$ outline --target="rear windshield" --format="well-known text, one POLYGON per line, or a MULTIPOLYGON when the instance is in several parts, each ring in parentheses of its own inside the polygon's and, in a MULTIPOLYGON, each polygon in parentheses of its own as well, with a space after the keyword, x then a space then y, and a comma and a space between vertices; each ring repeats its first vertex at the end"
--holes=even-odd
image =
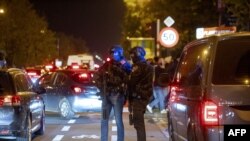
POLYGON ((8 94, 13 93, 13 88, 10 81, 9 77, 11 77, 11 76, 7 74, 9 73, 1 72, 0 72, 0 96, 3 95, 4 95, 8 94))
POLYGON ((92 78, 91 80, 91 74, 87 72, 83 72, 81 73, 75 73, 73 76, 74 81, 78 82, 79 83, 91 83, 92 78))
POLYGON ((225 40, 221 41, 218 43, 218 47, 216 51, 215 61, 212 80, 214 84, 230 85, 245 84, 249 84, 250 72, 250 37, 240 37, 233 39, 229 40, 225 40))

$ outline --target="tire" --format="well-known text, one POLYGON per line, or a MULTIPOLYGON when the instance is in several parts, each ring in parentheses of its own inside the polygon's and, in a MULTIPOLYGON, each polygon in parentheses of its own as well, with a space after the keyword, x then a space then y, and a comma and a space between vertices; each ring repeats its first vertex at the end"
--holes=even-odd
POLYGON ((45 111, 43 110, 41 119, 40 124, 40 128, 34 133, 37 135, 44 135, 45 131, 45 111))
POLYGON ((73 118, 75 114, 72 110, 71 106, 68 101, 68 100, 64 98, 64 99, 61 100, 59 106, 59 112, 61 116, 62 117, 68 119, 69 119, 73 118))
POLYGON ((31 141, 32 139, 32 133, 31 128, 32 128, 30 115, 27 116, 26 125, 26 129, 25 127, 26 131, 23 133, 22 137, 18 137, 17 136, 16 141, 31 141))

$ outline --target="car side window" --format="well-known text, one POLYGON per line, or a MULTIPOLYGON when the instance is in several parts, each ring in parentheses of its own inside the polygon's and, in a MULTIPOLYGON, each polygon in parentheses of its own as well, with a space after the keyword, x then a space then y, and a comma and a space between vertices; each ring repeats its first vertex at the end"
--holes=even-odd
POLYGON ((65 83, 67 76, 65 74, 59 73, 58 74, 55 81, 55 85, 63 85, 65 83))
POLYGON ((201 84, 201 80, 204 70, 204 63, 207 59, 208 45, 205 43, 201 43, 203 44, 198 44, 194 46, 190 47, 182 53, 181 59, 177 70, 177 81, 179 81, 181 85, 189 86, 192 85, 199 85, 201 84))
POLYGON ((40 85, 50 84, 52 80, 52 76, 54 75, 51 74, 46 74, 39 80, 38 84, 39 82, 39 86, 40 85))
POLYGON ((29 82, 27 78, 24 74, 17 74, 16 76, 15 74, 14 81, 16 82, 16 86, 17 92, 19 92, 30 91, 32 87, 32 86, 29 82))

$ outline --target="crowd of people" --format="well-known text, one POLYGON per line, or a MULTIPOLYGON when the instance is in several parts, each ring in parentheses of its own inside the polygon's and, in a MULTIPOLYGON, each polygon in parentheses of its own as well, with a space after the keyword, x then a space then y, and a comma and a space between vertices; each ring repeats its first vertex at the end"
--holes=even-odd
POLYGON ((101 133, 101 141, 108 141, 108 136, 109 119, 112 109, 113 109, 116 122, 117 126, 117 134, 118 136, 117 141, 124 141, 124 135, 123 112, 123 108, 124 104, 128 103, 129 107, 130 117, 129 115, 130 125, 134 125, 137 135, 137 141, 146 141, 146 133, 144 119, 144 115, 147 110, 151 113, 153 113, 155 109, 159 109, 160 113, 167 113, 165 106, 166 105, 165 98, 167 95, 167 86, 163 85, 159 82, 159 77, 161 73, 165 73, 168 71, 164 58, 159 57, 155 57, 150 63, 145 57, 146 53, 143 47, 139 46, 135 46, 129 51, 130 59, 126 59, 124 56, 124 51, 122 45, 113 45, 109 51, 110 56, 111 60, 104 63, 98 70, 95 76, 97 86, 101 89, 102 105, 101 133), (133 60, 131 62, 127 60, 133 60))

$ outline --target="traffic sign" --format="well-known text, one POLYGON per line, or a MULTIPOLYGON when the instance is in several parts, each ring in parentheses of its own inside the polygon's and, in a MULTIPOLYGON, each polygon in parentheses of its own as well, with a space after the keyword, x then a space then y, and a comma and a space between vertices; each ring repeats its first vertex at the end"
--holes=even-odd
POLYGON ((166 27, 162 29, 159 34, 159 38, 158 40, 162 46, 169 48, 170 48, 174 46, 178 43, 179 39, 179 35, 177 31, 173 28, 170 27, 166 27))
POLYGON ((164 20, 164 24, 168 27, 172 26, 175 22, 173 18, 170 16, 169 16, 164 20))

